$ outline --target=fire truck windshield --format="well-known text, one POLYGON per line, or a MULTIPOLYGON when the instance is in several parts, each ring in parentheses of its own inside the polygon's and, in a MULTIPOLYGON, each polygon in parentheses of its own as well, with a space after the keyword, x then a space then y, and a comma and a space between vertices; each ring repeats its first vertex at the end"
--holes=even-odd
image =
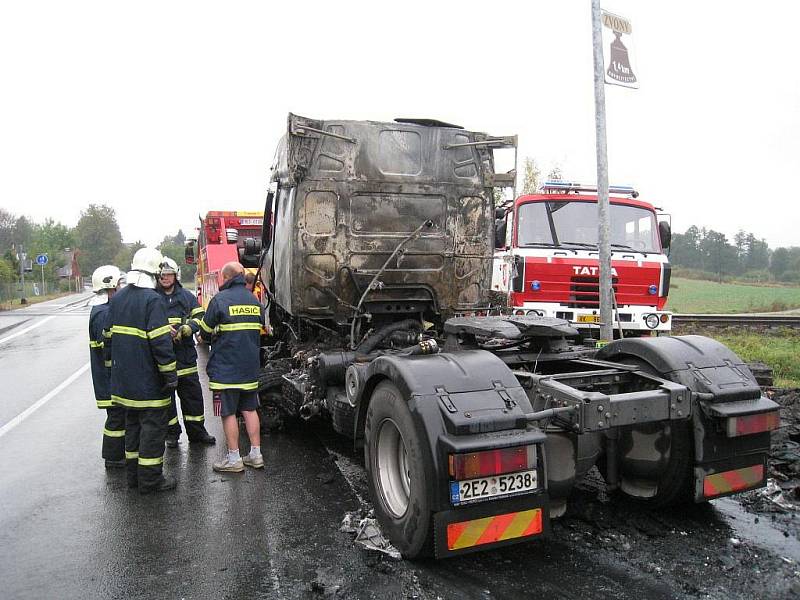
MULTIPOLYGON (((577 201, 544 201, 524 203, 519 207, 517 215, 517 246, 563 246, 596 247, 598 228, 597 204, 593 202, 577 201)), ((621 248, 644 252, 657 253, 661 251, 658 236, 655 215, 652 211, 639 207, 617 204, 610 204, 610 243, 617 249, 621 248)))

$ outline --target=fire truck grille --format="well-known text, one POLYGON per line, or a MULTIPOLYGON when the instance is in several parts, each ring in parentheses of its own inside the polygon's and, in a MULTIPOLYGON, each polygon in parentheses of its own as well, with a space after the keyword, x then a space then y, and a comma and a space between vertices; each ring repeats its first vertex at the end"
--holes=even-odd
MULTIPOLYGON (((599 308, 599 277, 583 276, 571 277, 570 284, 570 298, 568 306, 574 308, 599 308)), ((612 287, 616 295, 618 293, 617 284, 619 279, 615 276, 612 280, 612 287)))

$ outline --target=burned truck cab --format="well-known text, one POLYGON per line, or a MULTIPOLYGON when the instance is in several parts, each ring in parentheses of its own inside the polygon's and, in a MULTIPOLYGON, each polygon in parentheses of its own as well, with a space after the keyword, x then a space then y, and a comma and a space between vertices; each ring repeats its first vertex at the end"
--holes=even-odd
POLYGON ((513 182, 513 175, 496 175, 493 168, 492 149, 516 145, 516 138, 495 138, 431 120, 401 120, 391 123, 364 121, 320 121, 289 115, 288 130, 276 152, 265 222, 273 224, 264 241, 271 255, 262 278, 270 282, 277 304, 289 314, 334 326, 347 325, 356 316, 355 336, 363 335, 373 323, 393 321, 406 316, 439 323, 456 312, 484 308, 492 266, 493 210, 492 186, 513 182))

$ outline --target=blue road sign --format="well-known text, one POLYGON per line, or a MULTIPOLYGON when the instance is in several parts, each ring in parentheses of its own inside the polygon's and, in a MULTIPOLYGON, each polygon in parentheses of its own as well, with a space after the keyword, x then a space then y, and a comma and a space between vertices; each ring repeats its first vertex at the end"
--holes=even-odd
POLYGON ((36 263, 39 265, 43 266, 47 264, 48 263, 48 259, 47 255, 43 254, 39 254, 36 258, 36 263))

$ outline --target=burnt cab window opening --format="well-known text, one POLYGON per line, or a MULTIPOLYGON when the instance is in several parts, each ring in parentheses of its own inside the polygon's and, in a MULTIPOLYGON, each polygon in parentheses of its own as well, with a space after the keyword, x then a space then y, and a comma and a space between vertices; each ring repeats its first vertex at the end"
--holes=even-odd
MULTIPOLYGON (((518 208, 518 246, 554 245, 572 246, 596 246, 598 226, 597 204, 593 202, 569 201, 527 202, 518 208)), ((616 245, 615 251, 623 250, 628 247, 637 251, 657 253, 661 251, 658 240, 657 227, 654 213, 644 208, 617 204, 610 204, 610 232, 611 244, 616 245)))

